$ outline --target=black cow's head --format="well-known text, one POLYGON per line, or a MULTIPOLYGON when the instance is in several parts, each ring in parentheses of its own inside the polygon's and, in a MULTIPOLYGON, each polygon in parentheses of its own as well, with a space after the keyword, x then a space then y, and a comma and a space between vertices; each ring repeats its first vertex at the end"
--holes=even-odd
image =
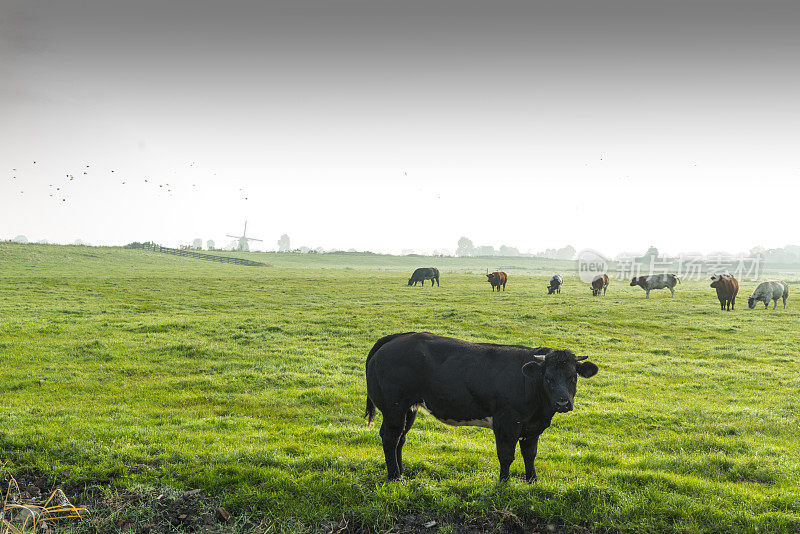
POLYGON ((409 286, 411 286, 413 282, 413 278, 409 278, 408 283, 409 286))
POLYGON ((544 392, 555 412, 567 412, 572 410, 575 396, 578 375, 588 379, 598 373, 598 367, 592 362, 584 361, 588 356, 577 356, 567 350, 553 350, 544 356, 535 356, 533 361, 526 363, 522 368, 523 374, 535 380, 541 380, 544 392))
POLYGON ((750 309, 754 309, 757 302, 755 298, 751 297, 749 297, 748 300, 748 306, 750 309))
POLYGON ((640 285, 640 278, 644 278, 645 277, 641 277, 637 276, 638 277, 633 277, 630 284, 631 287, 635 286, 640 285))
POLYGON ((552 294, 555 292, 556 288, 556 287, 552 285, 548 285, 547 287, 548 291, 548 294, 552 294))

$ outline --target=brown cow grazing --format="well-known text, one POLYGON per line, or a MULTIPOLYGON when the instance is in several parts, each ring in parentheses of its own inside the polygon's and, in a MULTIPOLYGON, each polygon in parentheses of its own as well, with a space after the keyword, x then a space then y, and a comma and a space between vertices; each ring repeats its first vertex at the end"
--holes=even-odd
POLYGON ((739 288, 738 282, 732 275, 726 274, 716 274, 711 277, 712 282, 710 286, 716 289, 717 294, 722 310, 726 310, 727 305, 727 311, 733 310, 735 307, 735 301, 739 288))
POLYGON ((492 287, 492 292, 496 288, 499 293, 501 284, 504 292, 507 281, 507 274, 501 271, 497 271, 486 275, 488 279, 488 283, 490 283, 492 287))
POLYGON ((605 274, 601 274, 594 277, 591 283, 592 292, 593 296, 597 296, 601 294, 601 290, 604 296, 609 283, 609 277, 605 274))

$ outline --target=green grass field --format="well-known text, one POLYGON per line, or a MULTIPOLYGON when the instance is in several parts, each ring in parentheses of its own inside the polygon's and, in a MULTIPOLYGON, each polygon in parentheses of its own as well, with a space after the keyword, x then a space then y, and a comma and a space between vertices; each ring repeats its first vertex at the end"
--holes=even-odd
POLYGON ((220 497, 233 513, 247 514, 285 531, 314 530, 323 521, 349 514, 375 527, 389 526, 392 516, 420 510, 454 521, 504 511, 518 516, 630 532, 800 532, 800 377, 799 294, 794 289, 786 310, 747 310, 746 299, 756 284, 743 281, 736 312, 721 312, 714 292, 705 281, 679 284, 675 300, 658 290, 646 301, 642 290, 613 279, 606 297, 595 298, 565 265, 527 259, 466 260, 349 255, 258 255, 276 267, 254 268, 212 263, 135 250, 0 244, 0 458, 17 468, 71 474, 71 483, 156 484, 203 489, 220 497), (365 400, 364 360, 374 341, 386 334, 417 329, 477 341, 560 347, 588 356, 601 367, 597 377, 579 382, 575 411, 557 416, 540 441, 537 484, 524 484, 519 453, 508 484, 500 484, 492 434, 486 429, 448 427, 424 415, 418 418, 405 449, 406 481, 388 484, 377 429, 367 429, 362 416, 365 400), (443 270, 440 288, 405 286, 411 267, 432 265, 443 270), (510 274, 506 292, 494 295, 480 273, 501 266, 510 274), (545 286, 555 268, 566 274, 563 294, 546 296, 545 286))

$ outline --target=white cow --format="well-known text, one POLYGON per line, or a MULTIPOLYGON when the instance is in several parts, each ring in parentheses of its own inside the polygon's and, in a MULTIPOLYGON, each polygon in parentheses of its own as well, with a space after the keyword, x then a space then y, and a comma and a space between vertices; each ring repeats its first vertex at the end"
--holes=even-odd
POLYGON ((674 297, 674 287, 681 281, 673 274, 654 274, 656 275, 642 276, 638 276, 633 278, 629 286, 641 286, 646 292, 646 298, 649 298, 649 294, 652 289, 662 289, 667 288, 671 291, 671 296, 674 297))
POLYGON ((788 284, 783 281, 776 281, 766 281, 759 284, 753 293, 748 299, 748 305, 750 309, 754 308, 757 302, 763 302, 766 309, 770 300, 774 301, 773 310, 777 305, 777 301, 782 298, 783 302, 783 308, 785 309, 788 297, 788 284))

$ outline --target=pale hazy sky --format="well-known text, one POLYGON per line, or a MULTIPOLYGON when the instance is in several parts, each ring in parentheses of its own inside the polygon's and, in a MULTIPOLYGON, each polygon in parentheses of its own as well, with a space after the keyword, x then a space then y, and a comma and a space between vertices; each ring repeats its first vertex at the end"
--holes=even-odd
POLYGON ((523 251, 570 245, 606 252, 642 251, 652 243, 664 251, 745 251, 756 244, 771 247, 800 242, 797 213, 800 188, 800 1, 521 1, 287 0, 283 2, 176 0, 0 0, 0 239, 25 234, 31 240, 117 244, 146 239, 174 245, 199 237, 223 244, 249 220, 248 235, 263 238, 268 249, 286 232, 293 244, 383 251, 453 249, 462 234, 478 245, 511 245, 523 251))

